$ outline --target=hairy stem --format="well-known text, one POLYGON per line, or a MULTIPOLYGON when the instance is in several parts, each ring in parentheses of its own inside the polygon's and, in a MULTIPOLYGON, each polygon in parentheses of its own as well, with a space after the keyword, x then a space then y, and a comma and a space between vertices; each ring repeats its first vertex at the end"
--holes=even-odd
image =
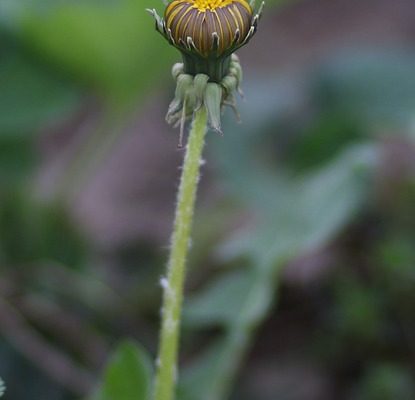
POLYGON ((187 146, 178 195, 170 253, 167 270, 167 278, 163 278, 161 283, 164 290, 162 313, 162 321, 159 352, 157 363, 157 374, 155 384, 154 400, 173 400, 177 373, 177 361, 181 314, 186 262, 189 246, 195 203, 202 154, 207 126, 207 111, 203 105, 195 114, 187 146))

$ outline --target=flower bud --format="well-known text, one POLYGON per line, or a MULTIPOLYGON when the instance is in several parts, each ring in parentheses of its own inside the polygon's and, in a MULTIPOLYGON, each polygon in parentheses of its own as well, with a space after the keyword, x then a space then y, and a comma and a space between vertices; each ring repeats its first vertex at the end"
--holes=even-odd
POLYGON ((156 29, 165 36, 168 41, 182 52, 185 73, 191 75, 204 74, 209 76, 211 82, 220 83, 224 76, 228 75, 231 62, 231 54, 245 44, 252 38, 256 31, 263 5, 255 16, 251 4, 255 1, 239 0, 173 0, 167 5, 164 15, 164 19, 158 16, 155 10, 151 10, 156 20, 156 29))
POLYGON ((193 51, 205 58, 211 57, 218 58, 229 52, 234 48, 242 43, 249 31, 253 14, 251 6, 244 0, 174 0, 167 7, 165 13, 166 28, 171 31, 172 37, 176 43, 182 46, 186 52, 190 41, 194 44, 193 51))
POLYGON ((164 18, 160 17, 154 9, 148 10, 155 18, 156 28, 168 41, 182 53, 183 63, 174 64, 172 74, 177 83, 175 96, 169 107, 166 117, 167 123, 180 128, 179 148, 182 146, 185 124, 201 106, 206 107, 209 126, 221 134, 221 114, 224 107, 229 105, 234 111, 240 121, 234 93, 243 94, 240 88, 243 76, 239 59, 234 52, 247 43, 254 36, 264 5, 264 1, 254 15, 255 0, 197 0, 173 0, 168 3, 164 14, 164 18))

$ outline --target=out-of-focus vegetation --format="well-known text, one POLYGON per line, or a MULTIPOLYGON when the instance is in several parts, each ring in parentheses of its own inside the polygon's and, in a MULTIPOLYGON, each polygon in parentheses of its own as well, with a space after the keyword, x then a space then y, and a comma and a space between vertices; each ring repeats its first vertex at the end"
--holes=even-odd
MULTIPOLYGON (((184 320, 178 400, 258 399, 263 400, 343 399, 378 400, 415 399, 415 119, 415 36, 378 43, 340 40, 306 65, 279 66, 283 61, 273 48, 279 25, 285 18, 302 30, 313 9, 316 20, 330 6, 326 1, 270 2, 259 35, 241 54, 248 71, 244 87, 247 97, 240 105, 242 125, 228 117, 223 138, 210 134, 191 256, 184 320), (262 58, 249 57, 262 48, 262 58)), ((150 391, 153 360, 157 344, 160 297, 159 280, 164 268, 180 155, 175 149, 175 135, 161 120, 173 90, 168 71, 179 55, 158 37, 144 8, 163 7, 157 1, 50 1, 0 0, 0 8, 0 348, 0 376, 7 384, 6 400, 69 399, 117 400, 144 399, 150 391)), ((346 1, 336 0, 334 18, 342 19, 342 10, 365 8, 346 1)), ((346 36, 355 33, 353 25, 343 27, 346 36)), ((379 31, 386 38, 393 34, 385 27, 379 31)), ((397 0, 396 8, 409 6, 397 0)))

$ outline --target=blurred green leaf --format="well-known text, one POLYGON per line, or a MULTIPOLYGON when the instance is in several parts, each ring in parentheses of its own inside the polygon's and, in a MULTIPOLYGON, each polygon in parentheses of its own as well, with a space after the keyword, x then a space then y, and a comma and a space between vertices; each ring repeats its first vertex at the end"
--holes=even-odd
POLYGON ((223 370, 223 364, 226 364, 230 361, 223 358, 226 354, 227 346, 226 340, 221 339, 212 344, 195 360, 188 367, 185 371, 185 373, 180 380, 177 395, 178 400, 201 400, 214 399, 213 394, 217 390, 218 382, 218 371, 223 370))
POLYGON ((233 133, 230 125, 226 125, 227 136, 218 146, 214 146, 213 156, 224 185, 234 199, 240 199, 241 205, 256 216, 256 227, 248 226, 245 234, 240 232, 222 245, 221 254, 226 254, 227 259, 240 259, 242 254, 251 268, 232 277, 234 273, 226 274, 187 302, 185 315, 194 323, 215 325, 222 324, 224 331, 222 338, 226 344, 215 348, 200 357, 197 363, 189 365, 184 374, 181 394, 185 400, 205 399, 214 400, 224 399, 228 396, 232 381, 252 338, 252 334, 269 312, 278 288, 280 269, 287 261, 320 247, 335 237, 357 214, 368 194, 371 172, 378 161, 378 147, 372 143, 349 146, 339 146, 338 155, 330 158, 323 166, 296 177, 283 170, 269 156, 264 163, 264 155, 272 151, 268 143, 263 143, 264 134, 279 134, 273 130, 275 118, 283 110, 285 99, 278 89, 273 90, 271 81, 267 80, 267 91, 262 90, 262 85, 252 91, 260 91, 264 108, 248 103, 242 107, 245 122, 233 133), (197 385, 193 386, 190 378, 195 368, 199 371, 197 385), (196 396, 198 387, 208 387, 207 391, 196 396), (215 358, 219 361, 212 370, 211 360, 215 358))
POLYGON ((78 106, 80 98, 80 91, 73 85, 63 79, 55 73, 36 63, 27 56, 22 55, 20 49, 4 49, 5 56, 0 58, 0 136, 20 137, 37 132, 41 126, 62 118, 72 112, 78 106))
MULTIPOLYGON (((376 158, 376 149, 370 146, 358 146, 347 151, 328 165, 307 177, 302 177, 296 182, 277 179, 267 187, 257 189, 262 197, 254 200, 254 204, 261 200, 263 206, 258 208, 266 214, 253 235, 251 229, 246 237, 236 247, 248 254, 251 260, 253 272, 252 276, 241 274, 235 282, 226 276, 195 298, 187 303, 187 316, 201 324, 222 322, 227 329, 225 333, 226 345, 215 356, 224 361, 218 364, 214 371, 199 373, 214 382, 211 390, 203 394, 202 399, 217 400, 225 398, 230 388, 230 383, 249 342, 253 331, 266 316, 269 311, 278 286, 278 271, 285 262, 299 255, 323 245, 337 234, 355 214, 362 203, 367 189, 366 175, 374 165, 376 158)), ((184 386, 184 399, 197 400, 189 394, 184 386)), ((200 365, 209 365, 208 361, 202 359, 200 365)), ((188 370, 190 374, 194 366, 190 366, 188 370)))
POLYGON ((2 194, 0 210, 0 231, 1 245, 0 258, 5 265, 30 265, 35 262, 56 262, 65 264, 72 268, 81 267, 85 261, 86 251, 86 245, 82 236, 67 213, 63 208, 41 203, 31 197, 27 192, 17 190, 2 194))
POLYGON ((151 387, 152 375, 152 370, 150 358, 142 347, 131 341, 125 341, 119 345, 110 359, 104 373, 103 381, 102 385, 94 399, 95 400, 145 400, 149 399, 151 387))
POLYGON ((403 231, 399 231, 399 233, 391 234, 390 236, 379 242, 378 247, 375 249, 377 254, 375 256, 379 263, 379 267, 376 269, 376 273, 386 282, 391 286, 397 289, 410 291, 415 281, 415 271, 413 267, 415 264, 415 249, 413 241, 414 239, 410 231, 407 235, 403 235, 403 231))
MULTIPOLYGON (((267 6, 269 5, 274 6, 278 6, 287 4, 288 5, 293 4, 299 1, 300 0, 268 0, 265 2, 267 6)), ((261 3, 259 2, 261 1, 257 1, 257 4, 261 3)))
MULTIPOLYGON (((363 145, 348 149, 335 160, 316 171, 306 176, 295 179, 277 175, 273 178, 268 174, 268 184, 260 187, 256 180, 249 184, 254 188, 250 201, 253 208, 262 212, 257 214, 259 222, 254 235, 251 231, 244 234, 238 233, 234 240, 224 244, 223 252, 237 256, 236 252, 241 251, 251 255, 260 265, 262 260, 273 263, 281 259, 285 260, 299 254, 321 246, 355 216, 359 206, 365 197, 367 186, 368 173, 375 165, 377 151, 375 147, 363 145)), ((256 174, 266 175, 267 171, 262 172, 256 171, 256 174)), ((245 191, 244 187, 240 187, 234 189, 245 191)), ((241 193, 241 198, 247 198, 241 193)))
POLYGON ((127 301, 114 289, 105 280, 97 271, 92 268, 86 268, 78 270, 69 265, 54 262, 44 263, 37 266, 36 273, 30 283, 42 292, 55 299, 60 299, 65 302, 81 306, 84 310, 92 311, 94 315, 103 319, 114 321, 119 315, 119 310, 122 309, 127 313, 131 303, 127 301))
POLYGON ((167 74, 173 53, 179 57, 154 29, 154 21, 145 9, 155 5, 151 0, 142 1, 126 0, 109 4, 73 3, 59 4, 45 15, 27 15, 24 21, 22 39, 36 49, 40 55, 59 65, 63 70, 90 85, 113 101, 121 101, 145 95, 144 89, 149 87, 161 73, 167 74))
POLYGON ((3 187, 14 187, 27 177, 36 163, 37 159, 32 141, 32 138, 23 138, 19 136, 0 136, 0 181, 3 187))
POLYGON ((342 110, 359 117, 365 121, 381 126, 392 125, 404 126, 412 122, 413 112, 415 108, 415 78, 413 72, 415 65, 415 59, 411 52, 389 51, 357 50, 352 50, 339 52, 319 70, 315 77, 315 98, 325 110, 342 110))
POLYGON ((386 364, 381 364, 370 367, 363 380, 360 384, 358 394, 356 395, 356 399, 361 400, 388 400, 392 399, 407 400, 412 400, 415 396, 415 387, 413 379, 409 370, 401 367, 400 365, 386 364))
POLYGON ((184 310, 184 323, 197 327, 202 328, 207 325, 209 326, 213 325, 226 326, 234 321, 235 316, 240 315, 241 308, 244 307, 247 292, 250 290, 252 280, 255 278, 253 271, 247 269, 228 272, 222 275, 216 281, 212 282, 206 287, 187 299, 184 310))
POLYGON ((366 286, 353 277, 343 274, 338 281, 335 289, 336 293, 335 309, 333 312, 333 320, 336 329, 341 336, 347 338, 354 343, 373 343, 377 338, 383 334, 384 311, 386 308, 380 293, 372 287, 366 286))
POLYGON ((320 116, 318 116, 316 121, 307 127, 301 139, 297 141, 292 152, 288 155, 287 164, 293 164, 295 169, 303 172, 322 165, 340 153, 346 146, 365 139, 362 126, 349 115, 338 112, 325 112, 320 116))
POLYGON ((13 347, 5 341, 1 339, 0 344, 0 373, 6 384, 6 393, 4 397, 0 397, 2 400, 43 399, 64 400, 68 398, 68 393, 57 383, 52 380, 45 374, 29 361, 13 347), (20 384, 23 376, 25 380, 25 385, 20 384), (28 395, 28 388, 30 388, 30 394, 28 395))

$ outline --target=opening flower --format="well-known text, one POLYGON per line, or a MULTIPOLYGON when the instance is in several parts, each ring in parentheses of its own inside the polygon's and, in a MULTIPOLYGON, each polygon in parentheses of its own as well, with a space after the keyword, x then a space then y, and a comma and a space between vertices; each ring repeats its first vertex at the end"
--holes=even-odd
POLYGON ((156 20, 157 30, 174 46, 180 50, 183 56, 185 73, 192 75, 200 73, 207 74, 212 82, 220 82, 228 73, 230 65, 230 55, 250 40, 256 31, 262 8, 254 16, 253 3, 246 0, 173 0, 167 6, 162 20, 153 9, 156 20))
POLYGON ((149 10, 156 20, 156 28, 168 41, 182 53, 183 62, 173 65, 172 73, 177 85, 175 96, 169 107, 166 117, 167 122, 175 126, 180 126, 179 148, 181 147, 184 132, 185 122, 191 119, 194 113, 203 106, 207 109, 209 126, 216 131, 222 133, 221 126, 221 117, 222 109, 226 106, 232 107, 239 119, 234 94, 235 90, 241 93, 240 86, 242 79, 242 69, 238 58, 234 52, 247 43, 255 34, 264 4, 262 3, 257 14, 253 11, 255 0, 172 0, 167 5, 162 19, 155 10, 149 10))
POLYGON ((166 8, 165 15, 166 26, 171 31, 174 42, 185 45, 190 37, 195 45, 194 50, 203 57, 219 57, 226 52, 231 51, 235 46, 240 44, 247 34, 251 25, 252 13, 252 7, 244 0, 175 0, 166 8))

